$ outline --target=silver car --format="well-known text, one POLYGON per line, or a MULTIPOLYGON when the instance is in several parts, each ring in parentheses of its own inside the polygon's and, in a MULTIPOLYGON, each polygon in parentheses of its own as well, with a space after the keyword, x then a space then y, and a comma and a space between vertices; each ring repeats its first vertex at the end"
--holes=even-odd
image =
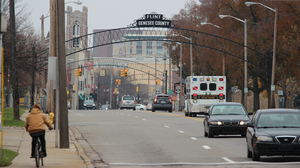
POLYGON ((130 95, 125 95, 123 96, 122 96, 120 105, 120 109, 131 109, 135 110, 135 106, 136 102, 135 101, 135 97, 130 95))

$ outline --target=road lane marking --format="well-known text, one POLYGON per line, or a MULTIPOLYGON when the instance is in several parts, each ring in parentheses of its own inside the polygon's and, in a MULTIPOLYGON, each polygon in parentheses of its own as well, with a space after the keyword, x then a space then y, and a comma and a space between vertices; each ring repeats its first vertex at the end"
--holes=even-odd
POLYGON ((138 118, 140 117, 136 116, 134 117, 138 118))
POLYGON ((231 160, 226 157, 222 157, 222 159, 230 163, 237 163, 231 160))
POLYGON ((145 121, 147 120, 145 119, 141 119, 145 121))
POLYGON ((205 148, 203 149, 211 149, 209 146, 205 145, 201 147, 205 148))
POLYGON ((178 132, 180 133, 184 133, 184 131, 179 130, 178 132))
POLYGON ((169 126, 168 125, 164 125, 165 128, 169 128, 169 126))
POLYGON ((129 113, 128 116, 131 116, 129 113))
POLYGON ((197 140, 197 138, 193 137, 190 138, 193 140, 197 140))

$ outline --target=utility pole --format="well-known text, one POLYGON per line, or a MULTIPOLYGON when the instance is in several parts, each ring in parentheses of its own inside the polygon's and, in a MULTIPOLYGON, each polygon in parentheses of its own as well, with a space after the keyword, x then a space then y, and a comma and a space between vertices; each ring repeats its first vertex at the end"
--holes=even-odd
POLYGON ((57 42, 57 54, 58 78, 58 82, 59 104, 59 109, 60 141, 60 148, 69 148, 69 140, 68 115, 67 102, 66 97, 67 99, 66 86, 66 66, 65 39, 65 4, 64 0, 56 0, 57 8, 56 22, 57 24, 56 34, 57 42))

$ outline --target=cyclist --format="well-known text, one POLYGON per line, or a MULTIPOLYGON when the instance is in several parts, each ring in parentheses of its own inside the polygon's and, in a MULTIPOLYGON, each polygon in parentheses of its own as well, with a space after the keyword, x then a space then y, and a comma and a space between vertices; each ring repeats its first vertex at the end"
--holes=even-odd
POLYGON ((36 139, 39 137, 41 141, 41 142, 43 157, 46 157, 47 155, 46 150, 46 146, 45 135, 46 125, 48 126, 49 130, 52 130, 53 129, 52 125, 49 121, 46 116, 42 111, 39 105, 35 104, 32 108, 30 113, 27 115, 25 124, 25 128, 28 133, 29 131, 29 133, 32 138, 32 144, 31 157, 29 158, 33 158, 35 157, 35 153, 36 139))

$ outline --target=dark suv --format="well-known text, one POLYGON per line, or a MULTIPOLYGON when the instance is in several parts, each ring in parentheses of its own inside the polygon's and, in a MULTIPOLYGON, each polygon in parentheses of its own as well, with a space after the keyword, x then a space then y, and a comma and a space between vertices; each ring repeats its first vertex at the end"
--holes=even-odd
POLYGON ((156 96, 152 105, 152 112, 155 112, 157 110, 166 110, 170 112, 171 114, 172 112, 172 101, 170 96, 166 94, 160 94, 156 95, 156 96))

